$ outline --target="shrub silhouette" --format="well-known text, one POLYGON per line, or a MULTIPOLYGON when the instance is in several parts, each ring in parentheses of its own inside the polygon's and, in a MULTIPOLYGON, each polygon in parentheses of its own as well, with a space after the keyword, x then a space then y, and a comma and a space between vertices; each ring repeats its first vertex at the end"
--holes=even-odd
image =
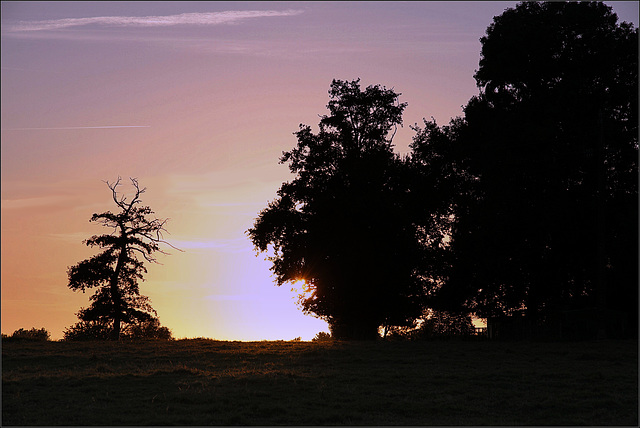
POLYGON ((3 340, 11 340, 40 341, 46 341, 50 340, 50 333, 44 328, 39 329, 33 328, 26 330, 21 328, 13 332, 12 336, 2 335, 3 340))
MULTIPOLYGON (((113 330, 112 322, 90 321, 81 321, 64 330, 64 341, 82 341, 105 340, 109 339, 113 330)), ((173 340, 172 334, 169 328, 162 326, 156 317, 150 320, 133 324, 127 324, 123 326, 120 337, 124 340, 147 340, 151 339, 164 340, 173 340)))
POLYGON ((173 340, 172 334, 170 329, 160 325, 159 319, 155 318, 145 322, 131 325, 127 328, 125 328, 125 337, 132 339, 136 339, 141 340, 148 339, 173 340))
POLYGON ((106 323, 98 321, 81 321, 64 330, 64 341, 76 341, 99 340, 107 340, 111 334, 112 328, 106 323))
POLYGON ((315 342, 320 341, 328 341, 332 340, 331 334, 330 334, 326 332, 318 332, 312 340, 313 341, 315 342))

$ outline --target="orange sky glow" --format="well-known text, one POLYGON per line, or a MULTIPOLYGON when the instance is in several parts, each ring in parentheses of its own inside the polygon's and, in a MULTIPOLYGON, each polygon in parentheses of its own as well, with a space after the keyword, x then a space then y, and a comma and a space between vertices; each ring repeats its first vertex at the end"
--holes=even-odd
MULTIPOLYGON (((406 153, 413 134, 409 126, 433 116, 440 125, 463 113, 461 107, 477 92, 473 75, 479 61, 480 40, 493 17, 516 2, 2 2, 1 19, 1 267, 2 333, 9 334, 18 328, 45 327, 55 340, 62 338, 64 328, 77 323, 76 311, 88 305, 91 292, 77 293, 67 289, 66 269, 97 252, 81 242, 104 229, 88 221, 93 213, 115 209, 107 184, 122 176, 124 193, 133 191, 127 179, 135 176, 146 190, 141 199, 161 218, 168 218, 166 239, 184 252, 165 247, 170 256, 160 255, 141 285, 141 293, 149 296, 162 324, 170 328, 176 338, 207 337, 222 340, 309 340, 321 331, 329 331, 325 322, 301 313, 290 286, 275 287, 267 261, 255 252, 245 232, 283 183, 292 178, 286 165, 277 164, 282 152, 296 146, 294 133, 302 122, 317 130, 318 116, 325 113, 331 79, 361 79, 361 85, 381 84, 402 94, 399 101, 408 103, 403 126, 395 136, 396 151, 406 153)), ((621 19, 638 24, 638 2, 610 2, 621 19)))

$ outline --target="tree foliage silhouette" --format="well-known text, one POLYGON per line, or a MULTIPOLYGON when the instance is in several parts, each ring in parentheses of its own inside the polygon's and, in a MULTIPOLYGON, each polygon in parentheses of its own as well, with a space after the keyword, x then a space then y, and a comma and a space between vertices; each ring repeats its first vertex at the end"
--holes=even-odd
MULTIPOLYGON (((80 321, 64 330, 64 341, 84 341, 107 340, 113 336, 113 322, 108 320, 80 321)), ((166 327, 162 326, 157 318, 151 318, 141 321, 137 320, 131 323, 126 323, 122 326, 120 334, 120 339, 135 340, 147 340, 151 339, 166 340, 172 340, 172 335, 171 330, 166 327)))
POLYGON ((50 334, 44 327, 39 329, 34 327, 28 330, 22 328, 15 330, 11 336, 2 335, 3 341, 9 339, 9 340, 24 341, 50 341, 50 334))
POLYGON ((301 125, 296 134, 299 143, 291 151, 283 153, 281 163, 288 163, 294 179, 281 185, 277 198, 263 210, 248 233, 257 250, 270 253, 277 285, 302 280, 306 282, 306 293, 299 298, 304 311, 328 321, 333 337, 341 339, 369 339, 377 337, 379 326, 409 324, 422 314, 424 283, 417 273, 425 252, 425 245, 418 238, 429 229, 430 219, 415 209, 411 187, 414 175, 410 164, 393 152, 392 140, 406 105, 398 101, 399 94, 378 85, 360 90, 359 79, 351 82, 334 80, 329 91, 328 115, 321 116, 318 133, 314 134, 309 126, 301 125))
POLYGON ((546 313, 557 309, 604 305, 637 314, 638 222, 637 188, 638 176, 638 31, 627 23, 619 23, 608 5, 592 2, 524 2, 494 18, 482 42, 480 67, 474 75, 481 93, 465 106, 465 118, 450 129, 428 128, 414 145, 417 153, 434 157, 443 156, 449 164, 459 166, 449 183, 465 183, 464 192, 454 200, 456 221, 452 231, 452 267, 440 296, 453 305, 462 301, 482 315, 495 315, 525 308, 533 322, 546 313), (438 137, 449 141, 438 145, 438 137))
POLYGON ((428 234, 432 247, 428 258, 424 259, 422 265, 424 278, 428 278, 433 283, 427 296, 426 303, 430 309, 454 313, 462 316, 472 311, 469 305, 465 305, 468 296, 461 292, 468 283, 462 283, 451 287, 451 277, 460 273, 456 272, 460 266, 460 258, 468 254, 464 251, 457 251, 457 247, 452 244, 452 238, 460 225, 461 219, 466 218, 468 208, 478 195, 478 177, 469 174, 469 162, 465 145, 461 143, 469 138, 467 132, 468 126, 463 118, 455 118, 446 126, 438 126, 435 120, 425 121, 422 127, 417 125, 411 126, 415 133, 411 145, 411 161, 417 178, 412 185, 412 192, 419 197, 417 202, 421 208, 423 216, 432 216, 433 226, 428 234))
POLYGON ((148 206, 142 206, 140 197, 147 188, 140 188, 137 179, 132 178, 131 182, 135 190, 135 195, 129 200, 124 196, 118 195, 117 189, 121 181, 120 176, 115 183, 106 183, 112 193, 113 201, 121 212, 115 213, 109 211, 93 215, 90 221, 99 223, 113 231, 109 234, 95 235, 84 241, 87 246, 102 248, 102 252, 68 269, 69 287, 74 291, 96 288, 90 307, 81 309, 77 314, 83 325, 99 325, 104 330, 106 325, 111 331, 111 339, 118 340, 121 334, 122 324, 131 325, 153 322, 157 313, 151 306, 149 298, 140 294, 137 280, 144 280, 143 275, 147 271, 139 256, 148 262, 157 262, 153 254, 159 252, 165 254, 158 245, 166 242, 163 238, 167 219, 147 218, 154 213, 148 206))

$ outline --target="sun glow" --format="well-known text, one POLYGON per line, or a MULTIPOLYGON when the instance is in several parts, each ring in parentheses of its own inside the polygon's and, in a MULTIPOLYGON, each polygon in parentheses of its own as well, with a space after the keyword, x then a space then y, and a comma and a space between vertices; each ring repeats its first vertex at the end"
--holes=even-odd
MULTIPOLYGON (((2 14, 1 221, 1 332, 10 335, 14 330, 46 327, 54 340, 62 339, 64 330, 78 321, 76 312, 89 304, 91 293, 76 293, 68 288, 67 268, 99 252, 81 242, 101 232, 101 226, 88 222, 92 214, 114 209, 110 191, 101 180, 136 177, 146 189, 142 202, 168 222, 166 240, 182 251, 163 246, 170 255, 158 255, 159 264, 150 263, 139 292, 149 297, 162 325, 171 329, 176 338, 204 337, 222 340, 267 340, 311 339, 319 331, 329 331, 327 322, 301 311, 300 299, 315 299, 323 290, 315 280, 302 274, 278 288, 266 254, 257 254, 245 231, 253 225, 257 215, 276 197, 281 184, 292 179, 288 165, 278 163, 283 153, 295 147, 298 123, 314 124, 318 115, 326 113, 327 88, 332 78, 351 79, 362 76, 364 86, 379 84, 397 88, 408 105, 403 123, 421 123, 424 116, 437 118, 440 125, 461 114, 460 106, 478 91, 472 76, 478 62, 478 40, 494 17, 505 10, 501 2, 377 2, 374 7, 351 2, 306 2, 300 10, 273 3, 256 10, 238 10, 224 2, 138 2, 0 2, 2 14), (327 44, 326 19, 345 37, 327 44), (380 28, 385 37, 370 37, 371 28, 380 28), (438 29, 443 25, 456 31, 422 31, 426 27, 438 29), (212 35, 226 43, 206 43, 212 35)), ((637 2, 613 2, 620 19, 638 24, 637 2)), ((405 126, 393 137, 398 154, 408 154, 414 131, 405 126)))
POLYGON ((291 290, 295 295, 298 300, 305 300, 311 297, 314 291, 314 287, 305 279, 298 279, 293 281, 291 285, 291 290))

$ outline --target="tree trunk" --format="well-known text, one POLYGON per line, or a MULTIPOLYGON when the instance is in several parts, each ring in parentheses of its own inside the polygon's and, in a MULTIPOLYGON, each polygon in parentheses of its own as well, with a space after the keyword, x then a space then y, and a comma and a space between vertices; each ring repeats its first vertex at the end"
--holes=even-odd
POLYGON ((116 266, 110 281, 110 288, 114 309, 114 319, 112 335, 112 340, 119 340, 121 328, 121 316, 122 308, 120 290, 118 284, 119 275, 126 258, 126 244, 123 244, 120 250, 116 266))
POLYGON ((538 297, 539 290, 536 288, 541 285, 536 281, 540 281, 540 276, 536 275, 534 280, 536 283, 529 284, 529 289, 527 297, 525 324, 524 332, 522 332, 527 339, 531 338, 537 335, 537 328, 539 316, 539 295, 538 297))
POLYGON ((379 338, 378 329, 379 326, 375 323, 369 322, 359 319, 357 320, 352 320, 340 322, 335 322, 329 325, 332 337, 339 340, 375 340, 379 338))
POLYGON ((596 209, 596 233, 595 235, 596 249, 595 253, 596 257, 597 274, 596 279, 596 301, 598 326, 597 331, 597 339, 606 339, 606 294, 607 290, 606 277, 606 254, 605 243, 606 237, 605 224, 605 194, 606 188, 604 143, 603 120, 603 113, 601 108, 598 115, 598 121, 599 135, 596 153, 596 169, 596 209))

